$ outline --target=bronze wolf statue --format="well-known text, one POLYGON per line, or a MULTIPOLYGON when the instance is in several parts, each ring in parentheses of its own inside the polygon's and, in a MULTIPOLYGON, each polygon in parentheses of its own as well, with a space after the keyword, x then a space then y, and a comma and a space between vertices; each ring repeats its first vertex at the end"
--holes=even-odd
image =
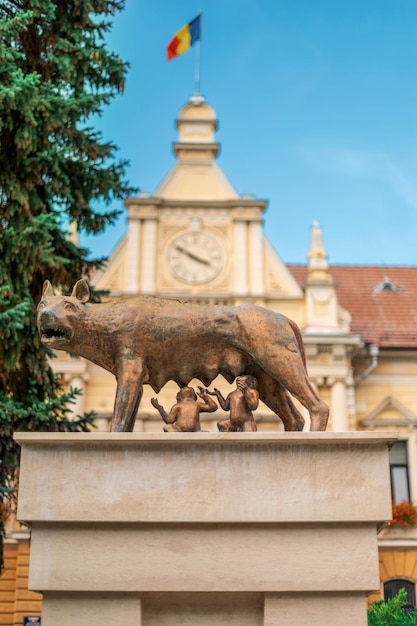
POLYGON ((173 380, 182 388, 194 378, 199 379, 207 388, 219 373, 230 383, 243 374, 254 376, 258 382, 259 397, 283 422, 286 431, 303 430, 304 419, 293 403, 289 394, 293 395, 309 412, 311 419, 311 430, 322 431, 326 429, 329 411, 327 405, 321 401, 308 378, 303 345, 300 330, 294 322, 283 315, 259 306, 205 306, 179 300, 140 296, 128 297, 117 301, 97 304, 89 303, 90 293, 86 281, 81 280, 76 283, 70 296, 55 295, 49 281, 45 282, 41 301, 38 306, 38 327, 43 344, 53 349, 64 350, 75 356, 81 356, 113 373, 118 381, 111 427, 111 431, 132 431, 141 399, 144 384, 149 384, 157 394, 167 381, 173 380))

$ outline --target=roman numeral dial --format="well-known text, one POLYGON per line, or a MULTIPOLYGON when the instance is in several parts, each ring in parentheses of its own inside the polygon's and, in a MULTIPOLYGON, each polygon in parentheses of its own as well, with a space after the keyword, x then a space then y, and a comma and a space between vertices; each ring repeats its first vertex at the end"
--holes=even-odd
POLYGON ((222 248, 218 241, 210 235, 202 231, 194 231, 180 236, 173 241, 168 250, 167 257, 168 264, 173 274, 180 280, 188 283, 199 284, 205 283, 210 281, 218 275, 222 268, 224 263, 224 253, 222 248))

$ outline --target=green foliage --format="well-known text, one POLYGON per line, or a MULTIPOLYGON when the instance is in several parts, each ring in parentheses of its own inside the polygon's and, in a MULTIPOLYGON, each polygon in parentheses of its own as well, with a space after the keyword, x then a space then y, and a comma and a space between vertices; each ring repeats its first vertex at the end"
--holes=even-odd
POLYGON ((405 614, 403 607, 406 605, 407 599, 407 595, 405 589, 401 589, 396 597, 386 601, 382 600, 374 602, 368 612, 368 626, 417 626, 417 609, 414 609, 410 615, 405 614))
POLYGON ((88 278, 94 270, 102 265, 103 259, 88 260, 88 250, 79 247, 66 236, 68 225, 75 224, 79 232, 98 233, 115 220, 118 212, 108 207, 115 200, 122 199, 133 192, 124 179, 127 162, 115 162, 116 147, 87 124, 89 116, 101 113, 102 107, 123 90, 127 65, 106 47, 105 36, 111 26, 111 18, 124 7, 124 2, 115 0, 3 0, 0 6, 0 360, 0 535, 2 531, 1 514, 7 515, 7 506, 13 506, 19 460, 19 450, 12 437, 15 430, 87 430, 93 422, 92 414, 71 419, 68 404, 74 401, 75 391, 64 393, 60 382, 51 370, 47 355, 38 338, 35 313, 45 278, 66 293, 81 276, 88 278), (104 213, 97 209, 98 204, 108 206, 104 213))

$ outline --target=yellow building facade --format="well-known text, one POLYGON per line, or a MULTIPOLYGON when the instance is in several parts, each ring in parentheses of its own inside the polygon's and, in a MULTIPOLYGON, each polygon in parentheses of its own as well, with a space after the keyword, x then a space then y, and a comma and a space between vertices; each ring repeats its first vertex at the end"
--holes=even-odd
MULTIPOLYGON (((254 303, 276 310, 293 319, 301 328, 305 345, 309 375, 321 397, 330 407, 329 431, 394 430, 400 432, 400 439, 392 454, 391 465, 394 499, 417 501, 417 444, 415 430, 417 422, 417 268, 391 268, 329 265, 320 225, 313 223, 307 265, 285 265, 264 235, 263 222, 267 201, 237 193, 217 163, 219 147, 215 139, 217 121, 215 112, 202 97, 194 97, 180 110, 177 121, 178 138, 173 147, 177 162, 153 194, 140 194, 127 200, 128 226, 125 235, 110 256, 107 266, 93 277, 95 289, 108 291, 111 298, 140 294, 184 298, 208 305, 254 303)), ((69 386, 83 390, 73 412, 96 411, 99 430, 108 430, 115 394, 115 381, 111 375, 94 364, 59 353, 52 365, 69 386)), ((382 531, 379 538, 381 589, 372 599, 389 595, 395 587, 402 584, 408 588, 410 604, 415 604, 415 585, 417 581, 417 531, 394 527, 382 531)), ((0 624, 22 624, 21 612, 11 594, 16 592, 9 581, 16 579, 16 560, 12 556, 29 537, 17 535, 23 531, 10 529, 6 544, 6 568, 0 582, 0 624)), ((161 431, 163 422, 151 403, 152 390, 146 387, 134 429, 146 431, 161 431)), ((264 406, 260 406, 255 414, 259 430, 282 430, 282 423, 264 406)), ((173 405, 178 388, 170 382, 160 392, 157 399, 167 410, 173 405)), ((220 410, 204 419, 204 428, 216 431, 216 422, 226 415, 220 410)), ((213 383, 226 394, 232 387, 220 378, 213 383)), ((300 407, 309 429, 308 417, 304 408, 300 407)), ((30 601, 40 599, 33 594, 30 601)))

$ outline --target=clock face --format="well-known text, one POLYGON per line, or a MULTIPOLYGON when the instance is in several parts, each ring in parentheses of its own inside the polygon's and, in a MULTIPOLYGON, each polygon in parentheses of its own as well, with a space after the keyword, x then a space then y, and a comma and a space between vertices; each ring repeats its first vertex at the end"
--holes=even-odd
POLYGON ((222 248, 215 238, 202 231, 193 231, 182 235, 175 239, 169 248, 167 256, 169 266, 174 275, 181 280, 190 283, 196 284, 208 282, 218 275, 223 266, 224 260, 224 254, 222 248))

